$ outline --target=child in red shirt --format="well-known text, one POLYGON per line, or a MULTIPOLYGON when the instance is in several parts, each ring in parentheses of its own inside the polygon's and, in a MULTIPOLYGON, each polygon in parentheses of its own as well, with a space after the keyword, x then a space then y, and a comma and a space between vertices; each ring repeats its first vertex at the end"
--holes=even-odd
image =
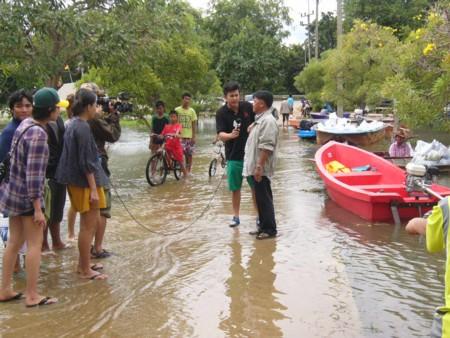
POLYGON ((166 139, 166 149, 170 156, 179 163, 184 177, 186 177, 187 173, 184 163, 183 156, 183 150, 180 139, 181 138, 180 133, 181 133, 182 125, 178 123, 178 113, 175 111, 171 111, 169 114, 169 118, 170 124, 166 124, 160 135, 167 136, 171 136, 166 139))

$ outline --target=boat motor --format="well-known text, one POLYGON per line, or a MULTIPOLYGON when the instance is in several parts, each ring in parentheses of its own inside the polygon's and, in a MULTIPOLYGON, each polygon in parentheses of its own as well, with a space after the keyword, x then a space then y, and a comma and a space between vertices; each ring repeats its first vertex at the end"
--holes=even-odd
POLYGON ((444 199, 441 195, 431 189, 431 186, 434 182, 436 178, 439 173, 439 169, 435 167, 428 167, 424 165, 416 164, 411 162, 406 165, 406 189, 409 194, 413 194, 419 192, 424 192, 439 199, 444 199))

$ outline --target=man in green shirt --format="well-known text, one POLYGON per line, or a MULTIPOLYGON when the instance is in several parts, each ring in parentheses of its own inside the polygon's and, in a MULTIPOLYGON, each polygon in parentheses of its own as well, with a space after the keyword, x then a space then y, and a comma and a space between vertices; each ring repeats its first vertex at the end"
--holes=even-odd
POLYGON ((192 96, 191 94, 186 92, 182 96, 182 105, 174 109, 178 114, 178 120, 182 127, 181 133, 182 141, 183 148, 186 159, 186 168, 189 173, 191 170, 192 164, 192 160, 196 139, 197 114, 194 109, 190 107, 192 96))
POLYGON ((438 205, 434 207, 429 217, 425 218, 414 218, 406 225, 406 231, 411 234, 415 234, 426 235, 426 244, 427 250, 431 253, 440 252, 446 250, 445 288, 444 295, 445 305, 436 309, 431 332, 431 337, 436 338, 443 338, 450 337, 450 259, 449 255, 450 245, 450 238, 448 235, 450 215, 450 209, 449 198, 447 197, 440 201, 438 205))

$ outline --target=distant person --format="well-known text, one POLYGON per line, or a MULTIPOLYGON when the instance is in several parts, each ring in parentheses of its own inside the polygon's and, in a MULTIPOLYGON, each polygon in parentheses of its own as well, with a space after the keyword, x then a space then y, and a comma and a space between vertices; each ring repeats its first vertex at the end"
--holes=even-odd
POLYGON ((391 145, 389 149, 389 156, 392 157, 410 157, 413 155, 413 151, 412 147, 410 143, 405 140, 407 140, 407 136, 404 130, 403 129, 399 129, 396 133, 394 138, 394 142, 391 145))
POLYGON ((286 127, 290 126, 289 125, 289 116, 291 113, 291 108, 290 108, 287 100, 285 100, 281 102, 280 111, 281 114, 283 119, 282 122, 282 126, 285 127, 285 121, 286 123, 286 127))
MULTIPOLYGON (((238 83, 233 81, 225 84, 223 88, 225 103, 216 113, 216 129, 218 137, 225 145, 225 155, 227 162, 227 176, 228 188, 232 194, 232 200, 233 216, 229 227, 235 227, 240 225, 240 213, 241 191, 243 180, 244 152, 245 146, 248 136, 248 128, 254 121, 254 115, 252 106, 249 102, 240 100, 240 87, 238 83)), ((254 194, 252 188, 252 195, 254 201, 254 194)))
POLYGON ((290 93, 287 100, 288 107, 289 105, 290 113, 293 113, 294 107, 294 99, 290 93))
POLYGON ((152 118, 152 125, 151 132, 154 136, 150 136, 150 143, 149 147, 152 153, 155 153, 161 146, 164 141, 156 136, 161 134, 163 130, 165 125, 169 124, 169 120, 165 113, 165 103, 159 100, 155 104, 155 113, 152 118))
MULTIPOLYGON (((415 218, 408 222, 406 227, 406 231, 411 234, 426 235, 426 248, 431 253, 435 253, 444 251, 448 251, 450 238, 448 234, 450 215, 450 199, 447 197, 440 201, 438 205, 433 207, 431 214, 426 218, 415 218)), ((435 338, 448 337, 448 332, 450 332, 450 279, 448 278, 450 271, 450 258, 448 254, 446 256, 446 265, 444 283, 445 281, 444 296, 445 306, 437 308, 434 314, 434 318, 431 331, 431 337, 435 338)))
POLYGON ((273 95, 267 91, 259 91, 254 93, 253 110, 255 114, 255 121, 251 129, 245 148, 243 176, 248 177, 254 182, 255 195, 258 211, 260 224, 256 232, 256 238, 261 240, 271 238, 277 236, 277 228, 270 180, 274 172, 278 142, 278 136, 279 132, 277 122, 271 113, 271 109, 273 102, 273 95))
POLYGON ((176 111, 171 111, 169 115, 170 120, 170 124, 166 124, 163 129, 160 137, 168 136, 166 143, 166 149, 169 155, 180 164, 181 170, 183 173, 183 175, 186 179, 187 171, 183 159, 183 150, 182 145, 180 141, 182 129, 181 123, 178 123, 178 115, 176 111))
POLYGON ((78 272, 81 278, 96 280, 106 279, 107 275, 99 272, 103 267, 98 264, 91 265, 91 244, 100 222, 100 210, 107 207, 106 199, 103 187, 109 186, 109 180, 102 167, 93 134, 88 122, 96 117, 97 111, 97 95, 89 89, 79 89, 76 94, 72 110, 73 114, 72 120, 67 127, 64 137, 64 145, 63 150, 56 174, 58 182, 66 184, 72 207, 75 211, 80 213, 80 229, 78 237, 79 260, 78 267, 78 272))
POLYGON ((57 106, 60 101, 57 92, 52 88, 43 88, 35 92, 32 118, 24 119, 15 132, 11 149, 11 164, 8 178, 4 179, 0 187, 0 212, 8 214, 10 225, 10 236, 3 256, 2 285, 0 291, 0 302, 22 299, 22 294, 13 291, 11 283, 13 270, 17 255, 24 241, 27 245, 26 264, 25 263, 27 285, 25 295, 25 305, 29 307, 48 305, 56 303, 57 299, 50 297, 43 297, 37 292, 40 266, 43 232, 46 225, 46 220, 44 214, 44 188, 45 176, 49 153, 47 138, 46 126, 49 121, 55 121, 60 113, 57 106))
POLYGON ((193 154, 195 149, 197 128, 197 115, 194 109, 190 107, 191 103, 192 95, 186 92, 182 96, 182 105, 174 109, 178 114, 178 119, 182 127, 181 136, 182 138, 183 150, 186 157, 186 168, 188 173, 190 173, 192 168, 193 154))

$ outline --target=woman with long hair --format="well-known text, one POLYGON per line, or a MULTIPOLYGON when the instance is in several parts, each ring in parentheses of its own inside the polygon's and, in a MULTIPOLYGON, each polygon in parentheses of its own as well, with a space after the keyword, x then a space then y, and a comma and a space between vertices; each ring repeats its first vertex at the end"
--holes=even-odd
POLYGON ((86 89, 79 89, 75 95, 72 110, 73 116, 65 131, 63 152, 56 173, 57 180, 62 184, 66 184, 72 207, 75 211, 80 213, 80 229, 78 239, 79 257, 78 272, 83 279, 102 280, 108 277, 99 271, 104 268, 98 264, 91 265, 90 251, 92 240, 97 228, 100 217, 100 209, 106 207, 105 196, 103 188, 108 185, 108 179, 101 166, 96 145, 88 121, 95 117, 97 102, 97 97, 95 93, 86 89))

